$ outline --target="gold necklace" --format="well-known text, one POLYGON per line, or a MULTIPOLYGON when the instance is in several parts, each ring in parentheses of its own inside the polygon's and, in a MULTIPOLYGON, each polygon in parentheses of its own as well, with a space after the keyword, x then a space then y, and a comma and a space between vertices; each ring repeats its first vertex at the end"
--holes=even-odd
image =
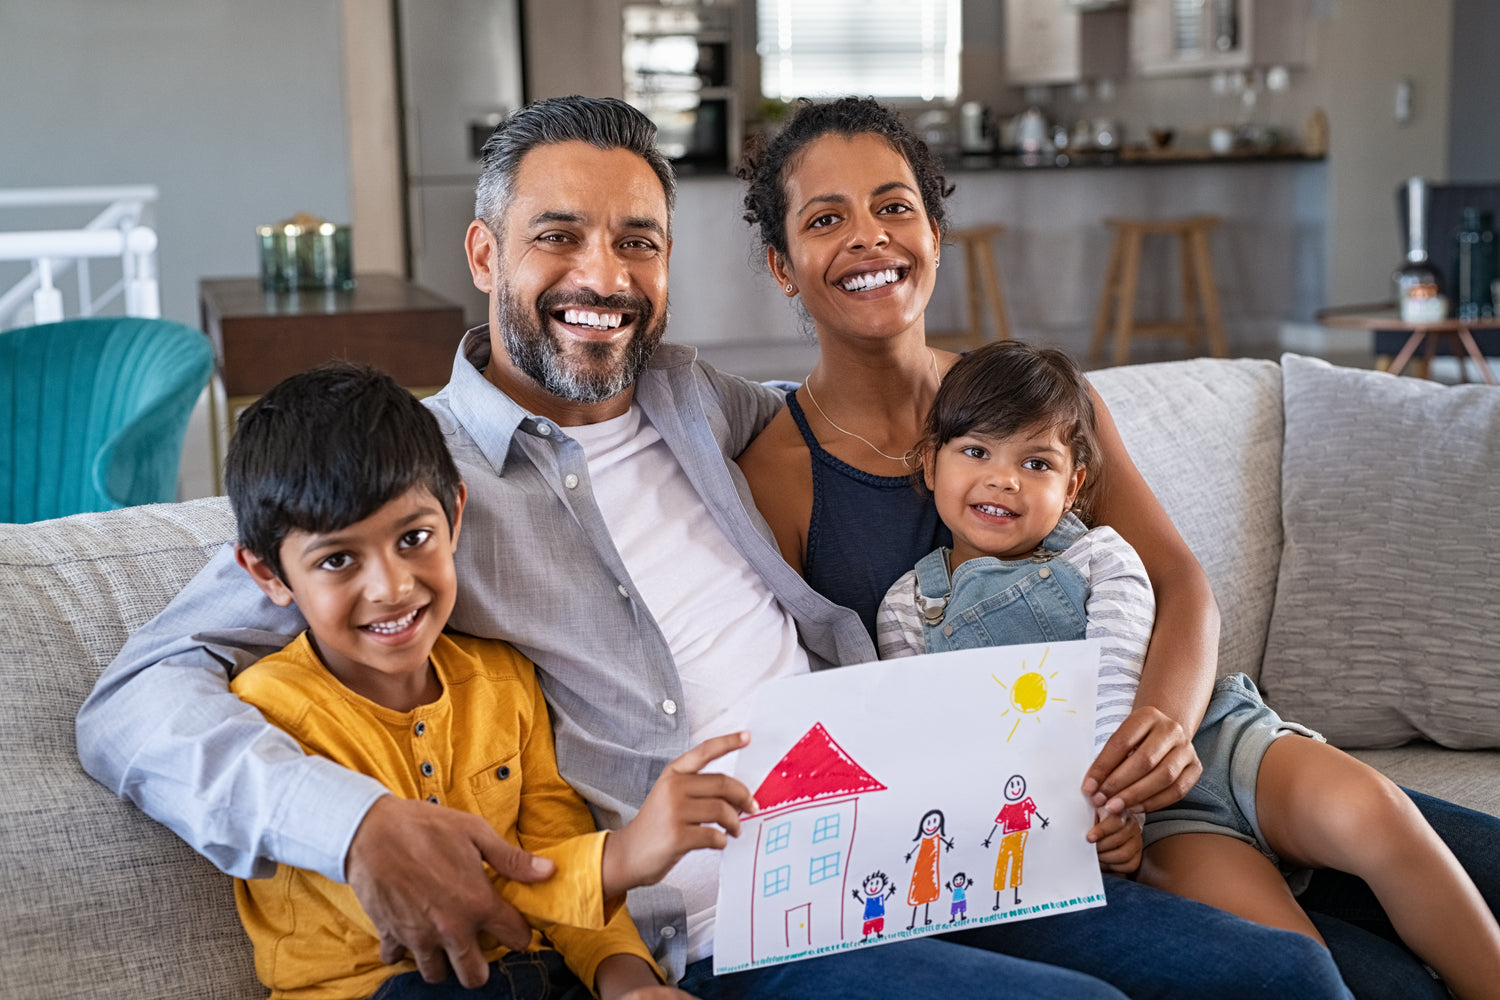
MULTIPOLYGON (((803 385, 811 402, 824 421, 836 430, 860 441, 885 458, 891 461, 900 462, 904 465, 909 465, 910 451, 902 456, 893 456, 885 452, 866 438, 842 427, 829 418, 816 399, 810 384, 811 371, 808 377, 804 379, 803 385)), ((929 348, 929 354, 935 378, 938 384, 941 385, 941 377, 934 352, 929 348)))

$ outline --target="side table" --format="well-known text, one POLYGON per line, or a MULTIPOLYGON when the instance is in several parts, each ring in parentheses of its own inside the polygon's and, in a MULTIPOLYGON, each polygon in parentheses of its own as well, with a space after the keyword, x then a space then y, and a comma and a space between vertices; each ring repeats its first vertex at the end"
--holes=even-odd
POLYGON ((402 278, 385 274, 357 275, 355 288, 345 291, 305 290, 281 293, 263 291, 258 278, 204 278, 199 285, 202 328, 212 341, 216 358, 216 380, 225 398, 221 416, 216 391, 210 391, 210 430, 215 489, 222 494, 223 452, 238 412, 285 377, 334 358, 366 362, 390 372, 400 383, 420 394, 429 393, 449 381, 455 351, 464 331, 462 307, 402 278))
POLYGON ((1387 369, 1392 375, 1399 374, 1414 355, 1417 349, 1425 343, 1425 358, 1429 363, 1435 354, 1438 341, 1445 336, 1454 338, 1474 362, 1486 383, 1496 385, 1496 379, 1472 335, 1473 330, 1500 329, 1500 318, 1487 318, 1468 320, 1450 319, 1428 322, 1414 322, 1403 320, 1395 308, 1354 307, 1343 309, 1336 307, 1320 311, 1315 317, 1316 321, 1328 327, 1367 330, 1374 332, 1393 331, 1410 331, 1410 335, 1387 369))

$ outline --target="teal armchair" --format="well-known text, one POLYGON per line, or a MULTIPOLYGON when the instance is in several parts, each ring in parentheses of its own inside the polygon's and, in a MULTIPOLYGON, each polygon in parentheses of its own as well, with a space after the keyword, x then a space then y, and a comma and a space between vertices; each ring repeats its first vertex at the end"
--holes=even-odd
POLYGON ((177 322, 131 317, 79 319, 0 332, 0 522, 30 522, 76 513, 175 500, 182 445, 189 416, 213 369, 213 350, 204 334, 177 322))

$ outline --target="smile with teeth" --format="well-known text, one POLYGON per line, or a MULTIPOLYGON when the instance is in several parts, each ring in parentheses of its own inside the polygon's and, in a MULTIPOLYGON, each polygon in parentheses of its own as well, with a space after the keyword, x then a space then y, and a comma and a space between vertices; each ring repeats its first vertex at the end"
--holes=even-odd
POLYGON ((614 329, 620 326, 624 321, 624 314, 618 312, 589 310, 577 308, 569 308, 562 311, 562 321, 567 324, 603 330, 614 329))
POLYGON ((378 635, 395 635, 410 627, 422 610, 422 608, 415 608, 401 617, 385 621, 371 623, 361 627, 378 635))
POLYGON ((1014 512, 1001 506, 981 503, 973 505, 974 509, 984 514, 995 517, 1015 517, 1020 516, 1014 512))
POLYGON ((882 270, 855 275, 844 280, 840 287, 849 292, 864 291, 886 286, 900 280, 903 275, 902 270, 895 268, 887 268, 882 270))

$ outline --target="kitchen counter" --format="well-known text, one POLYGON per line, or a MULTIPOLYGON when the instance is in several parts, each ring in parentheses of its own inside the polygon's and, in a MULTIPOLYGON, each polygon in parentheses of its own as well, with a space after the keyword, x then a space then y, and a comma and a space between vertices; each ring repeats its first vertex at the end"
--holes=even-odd
POLYGON ((1152 150, 1141 147, 1128 147, 1122 150, 1039 153, 959 154, 944 157, 945 168, 952 173, 991 170, 1017 170, 1097 168, 1104 167, 1262 164, 1280 162, 1320 163, 1324 158, 1293 150, 1247 151, 1219 155, 1206 150, 1152 150))
MULTIPOLYGON (((1283 322, 1307 322, 1325 302, 1328 161, 1296 153, 1201 155, 1169 150, 1163 155, 1134 150, 1110 156, 1030 163, 999 156, 962 158, 946 170, 955 191, 946 204, 952 227, 997 223, 1005 227, 995 248, 1014 335, 1085 355, 1109 253, 1110 236, 1102 220, 1109 216, 1157 218, 1213 213, 1222 220, 1209 239, 1231 354, 1275 355, 1283 322)), ((789 300, 772 279, 748 225, 741 221, 744 184, 726 173, 683 175, 679 184, 670 280, 670 339, 708 348, 711 357, 754 376, 801 378, 816 355, 796 300, 789 300)), ((1177 303, 1175 248, 1149 240, 1139 302, 1141 318, 1171 314, 1177 303)), ((940 271, 927 322, 934 330, 963 326, 963 267, 954 256, 940 271)))

